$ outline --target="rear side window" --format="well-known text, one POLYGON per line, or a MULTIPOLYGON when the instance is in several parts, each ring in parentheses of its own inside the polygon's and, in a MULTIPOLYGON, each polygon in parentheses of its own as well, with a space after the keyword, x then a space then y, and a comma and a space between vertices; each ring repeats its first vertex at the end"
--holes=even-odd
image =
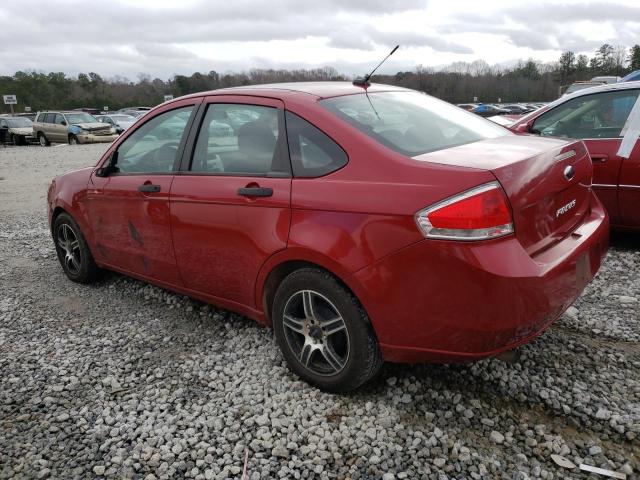
POLYGON ((55 114, 53 113, 47 113, 44 119, 44 123, 54 123, 55 114))
POLYGON ((617 138, 621 136, 621 131, 638 97, 640 90, 619 90, 580 96, 567 101, 540 115, 535 121, 532 128, 532 133, 538 133, 544 136, 554 136, 580 139, 595 138, 617 138))
POLYGON ((292 168, 295 177, 317 177, 326 175, 343 167, 348 161, 347 155, 343 149, 319 129, 292 112, 286 111, 286 118, 287 132, 292 168))

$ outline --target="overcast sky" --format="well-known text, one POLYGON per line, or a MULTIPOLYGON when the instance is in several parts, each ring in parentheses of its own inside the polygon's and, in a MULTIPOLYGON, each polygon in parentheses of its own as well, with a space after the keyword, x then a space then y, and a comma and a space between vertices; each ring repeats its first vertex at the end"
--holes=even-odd
POLYGON ((163 78, 200 71, 239 71, 254 68, 305 68, 331 66, 346 74, 361 73, 381 60, 394 45, 400 44, 401 48, 381 71, 392 72, 414 68, 418 65, 438 67, 457 61, 485 60, 490 63, 510 64, 519 59, 556 60, 562 51, 568 49, 589 55, 603 43, 629 46, 640 42, 640 0, 578 1, 553 1, 443 0, 141 0, 118 1, 57 0, 0 0, 0 74, 12 74, 17 70, 60 71, 70 74, 93 71, 107 77, 119 75, 134 79, 142 72, 163 78))

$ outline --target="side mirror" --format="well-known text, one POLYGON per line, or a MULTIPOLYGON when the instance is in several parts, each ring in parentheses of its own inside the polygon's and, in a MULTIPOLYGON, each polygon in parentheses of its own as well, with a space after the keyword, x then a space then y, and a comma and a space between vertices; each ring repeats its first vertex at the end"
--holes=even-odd
POLYGON ((105 166, 99 168, 94 172, 97 177, 103 178, 107 177, 113 173, 118 172, 117 161, 118 153, 116 150, 111 156, 109 160, 105 166))
POLYGON ((66 126, 67 124, 67 123, 64 119, 61 123, 61 125, 66 126))

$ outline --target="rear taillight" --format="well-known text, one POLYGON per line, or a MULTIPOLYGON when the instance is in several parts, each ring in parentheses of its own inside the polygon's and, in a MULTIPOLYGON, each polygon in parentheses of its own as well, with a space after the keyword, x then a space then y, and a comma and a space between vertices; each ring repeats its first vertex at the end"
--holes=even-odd
POLYGON ((496 182, 491 182, 455 196, 419 211, 415 216, 417 224, 426 237, 431 238, 458 240, 480 240, 499 237, 513 233, 513 222, 509 203, 500 185, 496 182))

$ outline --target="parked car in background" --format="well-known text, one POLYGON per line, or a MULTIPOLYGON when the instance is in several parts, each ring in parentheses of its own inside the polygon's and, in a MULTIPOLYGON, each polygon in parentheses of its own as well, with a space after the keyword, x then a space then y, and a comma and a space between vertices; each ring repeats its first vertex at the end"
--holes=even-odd
POLYGON ((524 114, 529 112, 533 110, 533 108, 532 108, 518 104, 507 104, 505 105, 500 105, 499 108, 503 109, 501 110, 505 110, 510 114, 524 114))
POLYGON ((595 77, 594 77, 590 80, 591 82, 600 83, 610 84, 619 82, 622 78, 618 76, 597 76, 595 77))
POLYGON ((497 115, 501 115, 511 113, 508 111, 500 108, 494 105, 490 104, 480 104, 475 108, 471 110, 471 112, 481 116, 486 117, 497 115))
POLYGON ((39 112, 33 125, 34 135, 42 146, 48 146, 51 142, 75 144, 113 142, 118 136, 112 126, 98 121, 95 117, 87 113, 78 111, 46 111, 39 112))
POLYGON ((32 123, 35 119, 36 115, 35 111, 34 113, 28 112, 22 112, 24 113, 19 113, 11 114, 10 116, 22 118, 26 118, 32 121, 32 123))
POLYGON ((582 141, 521 136, 424 93, 383 85, 359 86, 344 82, 316 82, 239 87, 190 95, 164 103, 132 125, 107 151, 97 165, 56 177, 48 190, 48 215, 58 258, 68 278, 79 283, 95 280, 99 268, 111 269, 241 313, 274 328, 276 339, 290 368, 308 382, 328 391, 354 390, 376 374, 383 360, 401 362, 457 362, 487 357, 529 341, 546 329, 577 297, 596 272, 608 246, 608 217, 591 188, 591 162, 582 141), (216 120, 238 109, 252 112, 252 119, 223 139, 216 137, 216 120))
POLYGON ((87 113, 91 115, 96 115, 101 113, 101 110, 97 108, 93 107, 79 107, 81 108, 76 108, 72 111, 83 112, 87 113))
POLYGON ((589 88, 601 85, 605 83, 603 82, 581 81, 577 81, 567 87, 568 88, 561 87, 561 97, 564 96, 569 95, 583 89, 589 88))
POLYGON ((626 76, 622 78, 619 82, 639 81, 640 81, 640 70, 636 70, 636 71, 630 73, 626 76))
POLYGON ((531 133, 545 137, 560 137, 583 140, 590 154, 593 165, 593 188, 609 213, 613 227, 623 229, 640 229, 640 146, 637 138, 629 158, 623 158, 618 155, 630 112, 638 100, 640 89, 640 82, 624 82, 585 89, 559 99, 543 108, 517 120, 511 128, 519 132, 531 133))
POLYGON ((122 108, 115 112, 116 113, 121 113, 134 112, 146 113, 152 109, 152 107, 136 106, 132 106, 130 107, 126 107, 122 108))
POLYGON ((14 117, 10 116, 8 117, 0 117, 0 130, 3 130, 3 137, 5 142, 13 143, 15 145, 25 145, 34 140, 33 125, 32 121, 27 118, 21 117, 14 117))
POLYGON ((468 111, 471 111, 478 107, 478 104, 473 103, 470 103, 466 104, 457 104, 458 107, 468 111))
POLYGON ((130 115, 122 114, 110 114, 108 115, 97 115, 96 118, 99 122, 108 124, 114 127, 116 133, 120 134, 128 128, 136 121, 136 117, 130 115))

